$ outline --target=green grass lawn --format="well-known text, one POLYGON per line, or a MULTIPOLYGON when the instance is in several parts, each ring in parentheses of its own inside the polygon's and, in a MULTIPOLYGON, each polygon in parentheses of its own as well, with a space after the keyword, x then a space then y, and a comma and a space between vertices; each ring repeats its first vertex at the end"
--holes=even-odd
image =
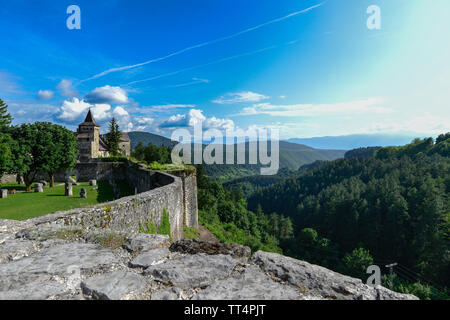
MULTIPOLYGON (((12 184, 3 184, 0 188, 5 189, 14 189, 18 192, 15 194, 9 194, 7 198, 3 199, 0 198, 0 219, 24 220, 58 211, 63 211, 78 208, 86 207, 100 203, 114 200, 114 195, 112 187, 106 182, 98 182, 98 190, 94 190, 94 186, 90 186, 88 182, 83 182, 77 186, 73 185, 73 197, 68 197, 64 196, 64 183, 55 183, 55 187, 51 188, 46 186, 43 193, 27 192, 24 185, 12 184), (81 188, 86 188, 87 192, 87 199, 80 198, 80 194, 81 188)), ((120 189, 122 197, 131 194, 131 188, 124 182, 119 182, 118 185, 120 189)))

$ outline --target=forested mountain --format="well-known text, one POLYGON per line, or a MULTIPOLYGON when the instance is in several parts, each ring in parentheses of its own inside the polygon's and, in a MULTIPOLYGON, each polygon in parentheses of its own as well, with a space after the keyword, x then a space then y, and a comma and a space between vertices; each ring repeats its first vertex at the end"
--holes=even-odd
POLYGON ((170 139, 162 136, 147 132, 133 131, 135 132, 128 132, 128 134, 130 138, 131 144, 131 148, 133 149, 140 143, 138 142, 142 142, 144 146, 146 146, 150 143, 156 146, 162 146, 171 147, 177 142, 174 142, 170 139))
MULTIPOLYGON (((279 146, 280 152, 279 154, 280 168, 286 168, 296 170, 303 165, 312 163, 318 160, 325 161, 333 160, 344 157, 345 150, 319 150, 303 145, 280 141, 279 146)), ((235 164, 229 165, 223 164, 215 165, 204 165, 205 172, 211 179, 223 182, 243 177, 258 175, 260 174, 261 165, 257 165, 245 164, 241 165, 235 164)), ((167 138, 147 132, 128 132, 133 150, 141 141, 145 147, 150 143, 157 146, 173 147, 176 143, 167 138)), ((246 163, 248 163, 248 157, 249 143, 245 142, 246 158, 246 163)), ((225 163, 225 149, 224 145, 218 145, 216 146, 224 150, 224 158, 223 162, 225 163)), ((237 144, 234 145, 235 155, 237 152, 237 144)), ((192 146, 192 163, 193 161, 193 152, 194 148, 192 146)), ((202 147, 203 150, 207 145, 203 144, 202 147)))
POLYGON ((313 169, 325 163, 326 161, 317 160, 315 162, 301 166, 298 170, 296 170, 285 168, 280 169, 276 175, 255 175, 234 179, 223 184, 224 187, 229 190, 238 190, 242 191, 244 197, 247 198, 259 189, 265 187, 278 183, 287 178, 297 176, 303 173, 313 169))
MULTIPOLYGON (((344 157, 346 150, 319 150, 303 145, 281 141, 279 143, 279 168, 285 168, 293 170, 298 170, 301 166, 312 163, 316 161, 329 161, 344 157)), ((226 182, 235 179, 250 176, 260 175, 261 164, 253 165, 248 164, 242 165, 235 164, 231 165, 206 165, 204 166, 206 174, 212 179, 217 181, 226 182)), ((249 149, 248 143, 246 143, 245 150, 249 149)), ((247 164, 248 162, 248 151, 246 153, 247 164)), ((235 150, 237 150, 237 146, 235 144, 235 150)))
POLYGON ((275 212, 293 219, 295 238, 280 244, 285 254, 304 259, 336 269, 342 267, 345 256, 349 259, 362 259, 367 257, 376 261, 398 262, 422 278, 446 288, 450 288, 450 195, 450 134, 438 136, 435 143, 432 139, 417 139, 407 146, 383 148, 375 152, 373 157, 355 157, 351 159, 341 159, 326 163, 311 171, 259 190, 248 199, 249 209, 256 210, 260 205, 264 212, 275 212))

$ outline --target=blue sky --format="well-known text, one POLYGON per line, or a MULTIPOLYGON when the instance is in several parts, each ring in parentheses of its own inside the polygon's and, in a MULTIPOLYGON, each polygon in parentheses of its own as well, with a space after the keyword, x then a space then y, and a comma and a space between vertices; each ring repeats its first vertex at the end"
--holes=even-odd
POLYGON ((46 1, 0 0, 0 98, 7 102, 16 123, 39 121, 53 121, 74 130, 90 107, 105 131, 107 122, 115 115, 122 129, 147 131, 168 136, 178 127, 188 127, 201 119, 207 128, 239 128, 260 127, 279 128, 281 138, 324 136, 360 133, 397 133, 429 135, 450 131, 450 76, 449 41, 450 21, 447 17, 450 7, 449 0, 344 1, 274 0, 106 1, 46 1), (81 10, 81 30, 69 30, 66 26, 67 6, 77 4, 81 10), (381 8, 381 30, 369 30, 365 24, 369 16, 366 11, 371 4, 381 8))

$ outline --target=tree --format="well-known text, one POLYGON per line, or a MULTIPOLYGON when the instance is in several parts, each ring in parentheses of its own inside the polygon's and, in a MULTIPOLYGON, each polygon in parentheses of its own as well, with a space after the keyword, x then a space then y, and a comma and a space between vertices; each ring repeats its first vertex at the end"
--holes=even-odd
POLYGON ((110 153, 111 156, 115 156, 120 155, 119 145, 120 141, 121 135, 119 128, 119 126, 116 121, 114 117, 113 117, 109 125, 109 131, 106 136, 106 139, 109 147, 110 153))
POLYGON ((346 254, 343 259, 343 273, 347 274, 351 276, 363 279, 366 277, 366 271, 369 266, 373 264, 373 259, 368 250, 366 250, 363 248, 358 248, 353 250, 350 254, 346 254))
POLYGON ((46 122, 37 122, 33 124, 23 124, 20 126, 12 127, 10 131, 13 139, 11 146, 11 160, 7 168, 8 172, 24 176, 27 191, 31 191, 31 185, 35 180, 37 174, 41 172, 49 173, 52 177, 55 171, 68 169, 75 164, 77 152, 76 139, 72 132, 58 125, 46 122))
POLYGON ((49 158, 48 164, 46 166, 46 171, 50 178, 50 187, 54 187, 54 176, 55 172, 69 168, 72 168, 76 163, 77 153, 78 155, 77 140, 73 133, 63 127, 56 125, 48 125, 48 124, 43 127, 43 131, 48 130, 51 136, 47 146, 49 158))
POLYGON ((8 106, 0 99, 0 132, 4 131, 11 123, 12 122, 12 118, 11 116, 7 111, 8 106))
POLYGON ((9 135, 6 132, 8 128, 12 121, 12 117, 7 111, 7 106, 0 98, 0 179, 5 169, 7 164, 10 160, 11 156, 10 143, 11 143, 9 135))
POLYGON ((10 139, 8 135, 1 133, 0 134, 0 179, 2 176, 4 171, 5 172, 6 171, 6 167, 11 157, 11 153, 9 145, 10 143, 10 139))
POLYGON ((282 216, 281 219, 280 234, 280 238, 283 239, 288 239, 292 237, 294 232, 294 229, 293 224, 291 218, 282 216))

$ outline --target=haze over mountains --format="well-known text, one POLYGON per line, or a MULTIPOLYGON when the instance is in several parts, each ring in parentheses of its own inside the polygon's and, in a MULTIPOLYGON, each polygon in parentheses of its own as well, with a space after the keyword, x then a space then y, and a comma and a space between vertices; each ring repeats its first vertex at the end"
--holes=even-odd
POLYGON ((418 136, 404 134, 352 134, 354 135, 336 136, 330 136, 306 138, 291 138, 286 141, 293 143, 304 144, 313 148, 322 149, 342 149, 349 150, 364 147, 373 147, 378 146, 382 147, 391 146, 398 146, 408 144, 418 136))

